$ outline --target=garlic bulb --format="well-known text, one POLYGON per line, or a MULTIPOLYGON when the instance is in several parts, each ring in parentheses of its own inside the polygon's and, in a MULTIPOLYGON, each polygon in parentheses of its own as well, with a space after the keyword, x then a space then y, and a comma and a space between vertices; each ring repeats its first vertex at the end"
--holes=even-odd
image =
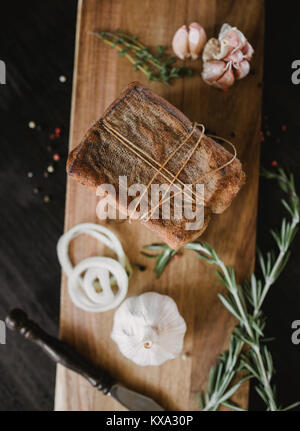
POLYGON ((68 292, 74 304, 78 307, 86 311, 93 312, 102 312, 110 310, 116 307, 123 301, 126 296, 128 288, 128 280, 132 270, 129 262, 126 256, 119 240, 113 232, 103 226, 92 223, 83 223, 73 227, 60 238, 57 245, 57 252, 59 261, 68 278, 68 292), (84 259, 75 266, 72 265, 69 255, 69 244, 73 239, 82 234, 87 234, 102 242, 116 253, 118 260, 106 257, 92 257, 84 259), (118 289, 115 293, 112 289, 112 285, 117 285, 118 289))
POLYGON ((247 76, 250 71, 250 61, 254 52, 253 48, 249 43, 243 33, 235 27, 232 27, 228 24, 223 24, 219 34, 218 39, 212 37, 205 45, 202 56, 203 62, 202 79, 208 84, 220 88, 227 88, 233 85, 236 79, 241 79, 247 76))
POLYGON ((139 296, 127 298, 121 305, 115 313, 112 333, 111 338, 115 341, 123 355, 137 364, 142 366, 151 365, 160 365, 166 361, 173 358, 181 352, 183 345, 183 341, 186 330, 186 323, 179 313, 177 306, 174 300, 168 296, 152 292, 147 292, 139 296))
POLYGON ((199 53, 201 52, 206 41, 206 35, 205 31, 201 25, 194 22, 189 25, 189 32, 186 26, 184 25, 177 30, 173 38, 172 45, 174 53, 181 59, 183 60, 190 57, 194 60, 198 58, 199 53))

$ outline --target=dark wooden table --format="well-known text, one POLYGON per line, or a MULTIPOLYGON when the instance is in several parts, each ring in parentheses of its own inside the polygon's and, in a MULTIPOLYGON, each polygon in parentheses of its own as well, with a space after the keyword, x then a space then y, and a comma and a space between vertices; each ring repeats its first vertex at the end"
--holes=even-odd
MULTIPOLYGON (((15 306, 21 306, 50 333, 58 335, 60 271, 56 255, 56 243, 63 229, 65 189, 65 162, 67 154, 75 34, 76 0, 70 0, 45 2, 30 0, 26 2, 12 1, 1 9, 0 59, 5 61, 7 69, 7 85, 0 85, 0 128, 1 132, 0 161, 1 217, 0 230, 0 277, 1 283, 0 306, 0 319, 4 319, 8 311, 15 306), (56 127, 61 129, 60 139, 50 139, 56 127), (55 171, 44 178, 48 165, 54 165, 55 171), (60 162, 53 161, 53 153, 60 154, 60 162), (34 121, 37 127, 33 130, 28 127, 29 121, 34 121), (58 80, 62 74, 68 79, 64 84, 58 80), (44 203, 45 196, 50 197, 50 202, 44 203), (28 173, 34 174, 30 179, 28 173)), ((295 173, 296 181, 300 192, 299 103, 300 87, 291 83, 291 62, 299 57, 298 47, 300 42, 297 16, 279 3, 268 0, 266 4, 266 31, 264 97, 264 118, 265 140, 262 144, 262 165, 268 168, 273 160, 295 173)), ((277 371, 274 381, 277 385, 279 402, 284 405, 300 399, 300 373, 299 369, 300 345, 296 346, 291 343, 291 322, 300 318, 300 234, 293 244, 291 258, 279 281, 274 285, 265 303, 265 311, 268 317, 266 333, 277 338, 270 345, 277 371)), ((0 345, 0 410, 51 410, 53 406, 55 367, 39 350, 22 339, 8 333, 6 345, 0 345)), ((273 244, 268 232, 269 228, 278 226, 282 216, 280 201, 281 196, 275 184, 262 179, 260 185, 258 228, 258 244, 262 250, 268 250, 273 244)), ((263 409, 263 405, 252 389, 249 408, 253 410, 263 409)))

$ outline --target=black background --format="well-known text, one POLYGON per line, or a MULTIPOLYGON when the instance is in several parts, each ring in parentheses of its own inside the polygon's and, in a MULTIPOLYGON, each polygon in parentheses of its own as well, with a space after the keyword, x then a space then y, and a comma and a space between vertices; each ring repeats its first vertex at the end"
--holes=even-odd
MULTIPOLYGON (((58 335, 60 280, 60 270, 56 255, 56 243, 63 230, 65 191, 65 163, 67 154, 76 18, 76 0, 57 0, 47 1, 29 0, 25 2, 10 1, 8 6, 1 5, 0 24, 0 59, 6 62, 8 84, 0 86, 0 212, 1 216, 0 229, 0 319, 4 319, 10 308, 21 306, 50 333, 58 335), (61 139, 51 140, 49 136, 58 127, 62 128, 61 139), (46 178, 42 175, 51 163, 56 170, 46 178), (52 162, 53 151, 61 155, 60 162, 52 162), (35 121, 38 127, 32 130, 28 126, 28 121, 35 121), (59 75, 67 76, 66 84, 59 81, 59 75), (44 195, 50 196, 50 203, 44 203, 44 195), (39 188, 39 194, 32 193, 35 187, 39 188), (32 172, 34 177, 28 178, 27 173, 32 172)), ((279 165, 293 172, 300 192, 300 168, 299 119, 300 87, 291 83, 291 62, 300 58, 300 33, 295 1, 289 0, 284 4, 268 0, 266 4, 266 25, 263 106, 263 125, 265 140, 262 144, 261 162, 264 167, 269 167, 271 162, 276 159, 279 165)), ((300 345, 296 346, 291 343, 291 322, 300 318, 300 234, 292 245, 292 254, 287 267, 277 283, 272 288, 265 302, 264 310, 268 317, 266 335, 277 337, 270 345, 277 372, 273 380, 277 387, 279 404, 283 406, 300 399, 300 345)), ((7 345, 0 345, 0 410, 53 410, 55 367, 39 350, 20 338, 7 333, 7 345)), ((283 212, 280 203, 281 196, 275 183, 262 179, 260 183, 257 243, 264 252, 273 245, 268 228, 279 226, 283 212)), ((262 410, 264 406, 251 387, 250 410, 262 410)))

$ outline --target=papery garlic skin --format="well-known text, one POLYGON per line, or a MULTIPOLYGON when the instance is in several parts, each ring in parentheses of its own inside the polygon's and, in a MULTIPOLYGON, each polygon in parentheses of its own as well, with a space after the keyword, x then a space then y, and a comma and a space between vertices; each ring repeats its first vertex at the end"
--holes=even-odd
POLYGON ((220 31, 218 38, 211 38, 206 44, 203 51, 203 62, 202 79, 208 84, 218 88, 227 88, 233 85, 236 79, 241 79, 247 76, 250 71, 250 61, 253 55, 254 50, 242 32, 235 27, 232 27, 228 24, 223 24, 220 31))
POLYGON ((207 39, 205 31, 201 25, 194 22, 189 25, 189 29, 184 25, 176 31, 172 41, 172 47, 174 52, 176 56, 183 60, 187 58, 197 59, 205 44, 207 39))
POLYGON ((162 364, 167 360, 175 358, 182 350, 184 337, 186 330, 186 323, 179 313, 175 301, 170 297, 153 292, 148 292, 139 296, 127 298, 121 305, 116 312, 114 318, 114 322, 111 337, 117 344, 121 353, 127 358, 141 366, 157 366, 162 364))

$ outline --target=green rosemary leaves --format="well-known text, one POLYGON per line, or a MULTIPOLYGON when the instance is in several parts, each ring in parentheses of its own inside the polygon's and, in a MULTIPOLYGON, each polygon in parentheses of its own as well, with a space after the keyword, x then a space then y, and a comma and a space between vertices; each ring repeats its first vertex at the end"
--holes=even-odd
POLYGON ((150 254, 143 251, 140 253, 144 256, 148 258, 152 258, 156 259, 156 264, 154 270, 157 279, 160 277, 169 261, 177 254, 177 251, 172 249, 166 244, 151 244, 153 245, 148 245, 144 246, 145 250, 157 252, 154 254, 150 254))
MULTIPOLYGON (((210 369, 208 392, 199 396, 200 407, 204 410, 217 410, 221 404, 235 410, 242 410, 229 400, 245 380, 251 378, 255 381, 255 388, 269 411, 287 410, 296 407, 299 403, 283 408, 277 404, 276 391, 272 383, 272 379, 274 372, 272 357, 267 345, 264 333, 266 318, 262 310, 262 306, 270 288, 278 278, 285 266, 289 256, 289 249, 296 233, 300 218, 300 207, 299 198, 296 192, 293 176, 285 173, 281 168, 274 172, 263 171, 263 176, 272 179, 276 179, 282 191, 286 193, 287 198, 281 201, 289 216, 289 220, 283 219, 280 231, 270 231, 277 245, 277 250, 269 251, 265 257, 260 252, 258 261, 261 271, 261 278, 254 274, 240 286, 236 281, 234 269, 225 265, 216 252, 210 245, 197 242, 187 244, 184 248, 195 251, 201 259, 205 259, 209 263, 217 266, 217 273, 222 283, 227 288, 227 295, 218 294, 221 302, 238 321, 230 340, 229 350, 218 357, 216 365, 210 369), (236 383, 236 378, 242 374, 241 378, 236 383)), ((155 272, 160 275, 169 261, 177 252, 164 245, 164 249, 159 249, 157 244, 155 249, 163 251, 157 257, 155 272)))

